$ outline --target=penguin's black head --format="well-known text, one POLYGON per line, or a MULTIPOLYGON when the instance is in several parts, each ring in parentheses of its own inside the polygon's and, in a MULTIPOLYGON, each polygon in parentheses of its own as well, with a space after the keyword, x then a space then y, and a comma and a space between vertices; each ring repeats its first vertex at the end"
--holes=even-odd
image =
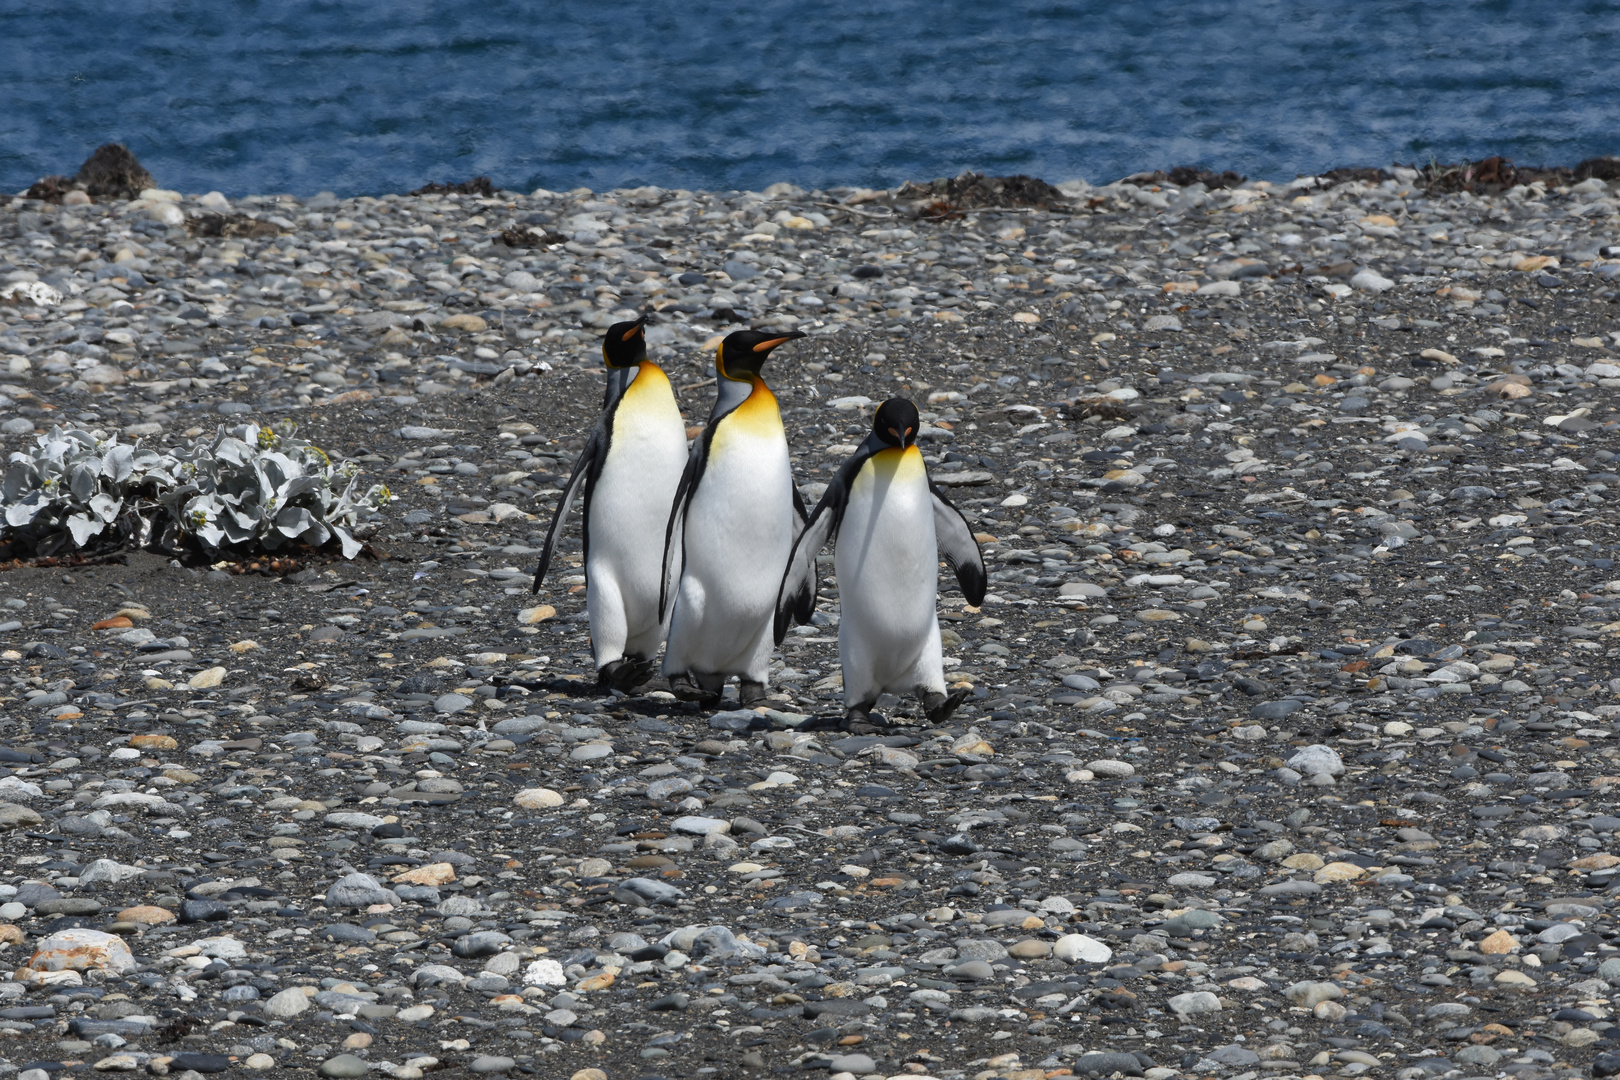
POLYGON ((880 440, 891 446, 906 448, 914 445, 920 428, 920 418, 917 408, 910 400, 902 397, 894 397, 883 403, 874 417, 874 432, 880 440))
POLYGON ((603 355, 609 369, 634 367, 647 358, 645 335, 646 315, 636 320, 617 323, 610 326, 603 338, 603 355))
POLYGON ((737 381, 747 382, 758 375, 770 352, 782 343, 807 336, 800 331, 768 332, 753 330, 740 330, 730 334, 721 342, 716 355, 716 370, 721 377, 737 381))

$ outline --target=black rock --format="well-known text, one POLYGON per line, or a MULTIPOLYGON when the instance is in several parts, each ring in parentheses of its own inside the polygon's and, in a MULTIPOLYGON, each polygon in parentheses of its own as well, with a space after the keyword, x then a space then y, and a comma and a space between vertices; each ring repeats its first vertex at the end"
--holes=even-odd
POLYGON ((427 905, 437 905, 441 899, 441 895, 438 889, 432 886, 395 885, 393 890, 402 900, 427 905))
POLYGON ((647 1005, 647 1009, 652 1012, 683 1011, 688 1008, 690 1002, 689 995, 682 993, 673 993, 655 1000, 647 1005))
POLYGON ((821 1001, 808 1002, 804 1003, 804 1016, 808 1019, 816 1019, 821 1017, 838 1018, 853 1018, 866 1016, 871 1014, 873 1007, 860 1000, 835 998, 821 1001))
POLYGON ((184 923, 194 923, 225 920, 229 917, 229 908, 225 903, 211 899, 202 898, 200 899, 188 899, 182 902, 179 922, 184 923))
POLYGON ((80 1038, 92 1039, 105 1034, 114 1034, 127 1039, 147 1036, 152 1033, 153 1027, 145 1021, 133 1020, 101 1020, 84 1017, 76 1017, 68 1021, 69 1029, 80 1038))
POLYGON ((55 1007, 48 1005, 28 1006, 0 1009, 0 1019, 9 1020, 47 1020, 55 1017, 55 1007))
POLYGON ((401 681, 395 692, 402 695, 416 693, 433 693, 442 683, 442 677, 433 673, 420 673, 406 677, 401 681))
POLYGON ((61 898, 62 893, 48 885, 37 883, 25 883, 17 887, 17 892, 12 899, 28 908, 33 908, 43 901, 61 898))
POLYGON ((1124 1052, 1100 1052, 1094 1051, 1083 1054, 1076 1062, 1074 1067, 1077 1074, 1092 1076, 1111 1076, 1117 1072, 1127 1076, 1143 1076, 1145 1067, 1135 1054, 1124 1052))
POLYGON ((214 1073, 223 1072, 230 1068, 231 1058, 224 1054, 180 1053, 173 1056, 169 1064, 170 1070, 191 1070, 201 1073, 214 1073))

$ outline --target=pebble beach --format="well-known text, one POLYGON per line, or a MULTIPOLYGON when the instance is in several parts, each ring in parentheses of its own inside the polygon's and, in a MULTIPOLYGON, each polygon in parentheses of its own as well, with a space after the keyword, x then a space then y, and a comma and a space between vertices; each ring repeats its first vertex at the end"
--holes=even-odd
POLYGON ((398 497, 365 525, 363 556, 189 562, 146 551, 7 564, 0 596, 0 1074, 42 1080, 81 1070, 166 1076, 507 1074, 594 1080, 795 1076, 1042 1080, 1063 1076, 1549 1080, 1620 1074, 1617 787, 1620 495, 1620 197, 1599 176, 1456 192, 1399 170, 1275 183, 1146 174, 1119 183, 709 192, 657 189, 239 198, 148 189, 131 200, 0 203, 0 448, 19 452, 56 426, 168 447, 234 424, 282 420, 398 497), (973 694, 947 727, 929 728, 885 700, 893 734, 849 737, 818 722, 841 711, 835 586, 774 660, 767 707, 698 712, 663 691, 606 699, 594 690, 577 534, 537 596, 529 589, 544 530, 602 396, 601 330, 640 313, 691 426, 713 402, 712 344, 730 328, 805 330, 766 365, 809 504, 894 394, 917 402, 929 471, 974 525, 991 574, 985 604, 969 608, 946 573, 940 604, 948 680, 973 694))

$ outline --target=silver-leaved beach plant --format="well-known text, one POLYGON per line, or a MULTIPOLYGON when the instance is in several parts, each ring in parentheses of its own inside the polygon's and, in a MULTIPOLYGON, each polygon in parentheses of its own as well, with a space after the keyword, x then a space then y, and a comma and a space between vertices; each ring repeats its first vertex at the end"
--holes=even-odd
POLYGON ((336 538, 346 559, 361 552, 362 516, 378 511, 394 498, 384 485, 360 489, 360 469, 351 460, 335 463, 318 447, 296 436, 296 424, 284 421, 270 428, 250 423, 192 441, 184 447, 160 451, 120 442, 99 432, 57 428, 38 438, 35 449, 13 453, 0 492, 7 534, 43 555, 101 543, 175 550, 192 538, 210 551, 246 546, 272 552, 294 541, 318 548, 336 538))

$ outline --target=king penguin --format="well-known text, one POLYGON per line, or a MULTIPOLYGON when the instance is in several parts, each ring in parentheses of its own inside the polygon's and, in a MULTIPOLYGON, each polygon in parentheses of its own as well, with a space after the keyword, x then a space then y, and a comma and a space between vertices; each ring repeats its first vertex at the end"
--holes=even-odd
POLYGON ((772 349, 805 334, 740 330, 727 335, 715 353, 717 399, 703 434, 695 441, 671 509, 666 532, 664 608, 673 607, 663 668, 678 699, 712 704, 718 700, 729 674, 740 677, 739 697, 745 706, 765 697, 772 640, 773 614, 781 573, 805 519, 805 509, 792 478, 788 447, 776 399, 759 374, 772 349))
POLYGON ((600 685, 627 693, 656 674, 653 662, 666 628, 659 609, 662 569, 659 559, 670 504, 685 466, 687 447, 685 427, 665 372, 647 359, 644 318, 612 325, 603 337, 603 356, 609 370, 603 408, 567 482, 545 540, 534 582, 534 591, 539 591, 573 500, 583 492, 583 539, 589 629, 600 685))
POLYGON ((965 689, 946 695, 936 603, 939 555, 943 555, 971 605, 982 604, 987 581, 981 551, 964 517, 929 479, 916 439, 921 422, 913 402, 896 396, 877 410, 873 429, 827 487, 795 545, 780 586, 774 629, 775 642, 781 643, 791 622, 809 623, 817 600, 816 556, 829 541, 836 542, 835 563, 840 607, 839 646, 845 700, 844 728, 866 734, 881 725, 870 713, 881 693, 916 693, 931 724, 944 723, 968 695, 965 689))

